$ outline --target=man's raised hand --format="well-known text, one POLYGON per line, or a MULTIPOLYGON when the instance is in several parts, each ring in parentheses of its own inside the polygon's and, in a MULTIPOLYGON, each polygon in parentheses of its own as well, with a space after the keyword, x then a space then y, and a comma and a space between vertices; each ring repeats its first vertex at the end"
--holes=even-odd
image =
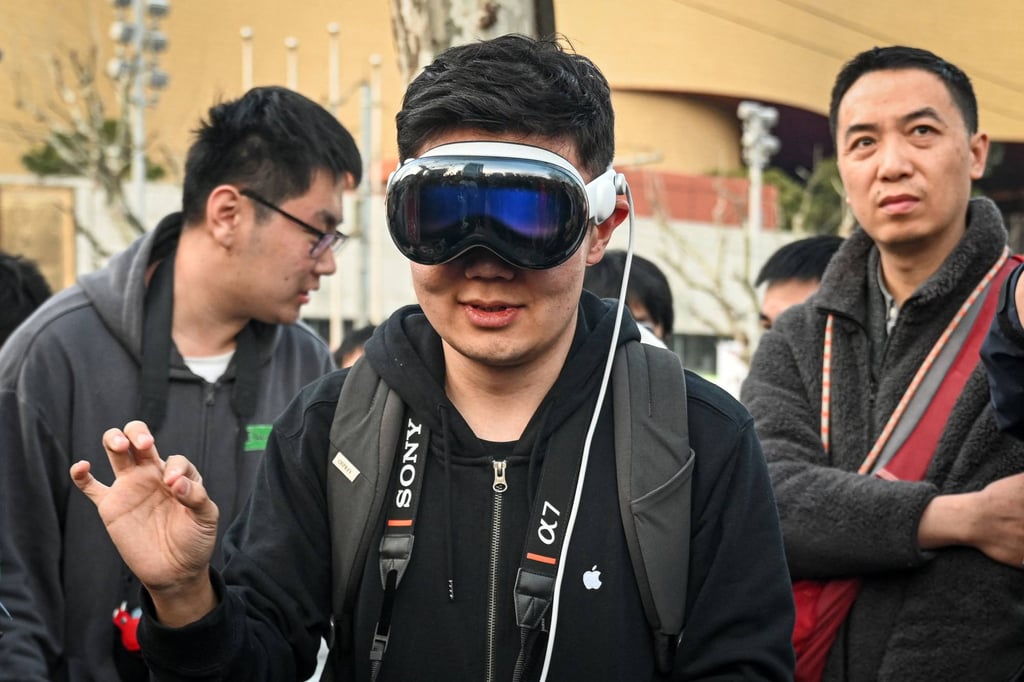
POLYGON ((77 487, 93 501, 111 538, 125 562, 152 595, 160 621, 168 625, 182 625, 202 617, 215 603, 209 580, 209 564, 216 542, 218 507, 208 496, 197 469, 184 456, 170 456, 165 463, 160 457, 152 435, 144 422, 132 421, 121 429, 110 429, 104 433, 103 444, 116 479, 109 487, 92 477, 89 461, 78 461, 71 467, 70 474, 77 487))

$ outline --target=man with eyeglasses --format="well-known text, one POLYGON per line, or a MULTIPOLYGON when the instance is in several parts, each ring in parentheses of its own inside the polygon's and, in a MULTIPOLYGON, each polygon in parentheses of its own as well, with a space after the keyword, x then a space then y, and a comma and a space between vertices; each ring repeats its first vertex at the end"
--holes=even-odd
MULTIPOLYGON (((9 339, 0 355, 0 598, 13 619, 0 619, 0 681, 149 679, 136 640, 139 585, 118 556, 92 506, 71 487, 65 472, 73 461, 86 456, 99 471, 109 471, 107 461, 95 445, 105 427, 140 415, 169 449, 188 453, 203 467, 206 489, 226 521, 234 517, 249 494, 274 420, 301 387, 334 367, 328 346, 298 320, 301 308, 335 266, 332 248, 341 246, 342 192, 360 181, 361 158, 350 134, 323 107, 285 88, 266 87, 211 108, 187 154, 181 212, 170 215, 108 264, 57 295, 9 339)), ((217 549, 212 564, 223 565, 217 549)), ((159 553, 159 542, 146 549, 159 553)))
POLYGON ((747 412, 721 390, 689 373, 685 379, 676 355, 639 344, 637 325, 615 304, 583 291, 584 270, 601 259, 613 232, 630 211, 626 181, 612 169, 613 117, 608 83, 592 62, 552 41, 505 36, 444 51, 410 85, 396 123, 402 163, 389 180, 386 205, 389 233, 409 263, 419 304, 399 310, 377 329, 360 361, 307 387, 276 423, 253 495, 224 541, 229 560, 223 572, 210 568, 219 512, 207 492, 202 462, 158 455, 151 429, 138 420, 103 436, 114 474, 81 461, 70 470, 74 481, 97 506, 118 546, 147 589, 141 635, 146 658, 157 679, 296 680, 312 673, 319 639, 334 630, 325 680, 788 680, 791 676, 792 599, 767 472, 747 412), (672 394, 656 375, 637 408, 647 414, 654 393, 663 435, 688 415, 689 447, 659 461, 659 487, 635 502, 635 511, 652 511, 692 490, 692 501, 674 515, 655 515, 661 525, 682 529, 674 545, 644 546, 650 558, 679 568, 667 576, 675 602, 640 586, 641 577, 617 489, 617 464, 650 463, 643 454, 621 455, 606 374, 620 351, 642 356, 679 379, 672 394), (651 629, 643 594, 658 600, 659 614, 686 612, 685 630, 651 629), (349 501, 385 486, 378 514, 365 506, 347 514, 349 501), (342 539, 366 531, 365 560, 342 539), (388 430, 376 418, 378 408, 399 411, 388 430), (395 461, 380 477, 371 473, 377 455, 395 461))

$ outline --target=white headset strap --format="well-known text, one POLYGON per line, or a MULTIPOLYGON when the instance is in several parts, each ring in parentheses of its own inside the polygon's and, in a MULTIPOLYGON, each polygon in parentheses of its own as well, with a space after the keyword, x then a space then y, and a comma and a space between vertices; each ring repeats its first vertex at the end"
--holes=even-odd
POLYGON ((533 160, 552 164, 568 172, 585 187, 590 208, 590 217, 597 225, 609 218, 614 211, 616 194, 615 181, 616 172, 611 166, 589 183, 585 183, 580 173, 568 160, 556 153, 542 147, 518 143, 487 141, 466 141, 439 145, 421 154, 419 158, 443 156, 490 157, 533 160))

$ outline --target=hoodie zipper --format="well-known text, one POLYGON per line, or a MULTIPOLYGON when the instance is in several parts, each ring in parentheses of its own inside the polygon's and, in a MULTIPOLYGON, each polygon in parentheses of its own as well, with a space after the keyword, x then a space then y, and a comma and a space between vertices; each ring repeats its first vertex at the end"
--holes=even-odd
POLYGON ((490 550, 489 581, 487 630, 486 682, 492 682, 495 678, 495 665, 498 577, 499 567, 500 531, 502 519, 503 494, 507 489, 507 484, 505 476, 506 460, 493 460, 494 477, 492 485, 493 494, 491 543, 490 550))

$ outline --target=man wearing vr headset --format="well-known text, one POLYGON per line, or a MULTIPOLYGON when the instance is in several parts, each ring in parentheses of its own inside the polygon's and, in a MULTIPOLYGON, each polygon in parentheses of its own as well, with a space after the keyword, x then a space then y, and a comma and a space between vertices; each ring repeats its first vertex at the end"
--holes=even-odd
MULTIPOLYGON (((141 635, 147 661, 158 678, 297 680, 313 671, 320 636, 328 636, 339 585, 354 584, 352 621, 335 620, 328 674, 344 680, 495 680, 790 679, 792 601, 768 476, 747 412, 717 388, 687 374, 689 442, 696 454, 691 517, 666 522, 690 523, 687 622, 669 671, 658 673, 651 632, 627 547, 617 493, 610 400, 599 402, 607 359, 614 345, 635 344, 640 336, 630 317, 620 322, 614 305, 581 290, 585 268, 600 260, 613 231, 630 211, 612 170, 613 120, 608 82, 591 62, 551 41, 509 36, 446 50, 411 83, 396 121, 402 164, 390 180, 387 198, 388 230, 409 260, 419 305, 401 309, 379 327, 358 363, 307 387, 277 423, 248 509, 227 535, 229 562, 222 573, 208 567, 218 517, 196 468, 180 455, 162 461, 146 425, 136 421, 103 437, 117 480, 109 488, 93 478, 84 462, 71 468, 75 482, 96 504, 118 546, 147 589, 141 635), (339 393, 371 369, 405 410, 388 484, 387 515, 371 525, 374 540, 353 584, 341 577, 347 557, 331 556, 334 535, 363 532, 362 522, 334 512, 330 485, 344 472, 354 494, 365 477, 349 458, 357 453, 337 443, 339 393), (531 559, 565 566, 550 620, 530 635, 520 631, 513 594, 525 547, 548 537, 571 517, 579 519, 563 554, 531 559), (399 586, 382 565, 396 555, 391 533, 414 522, 417 541, 399 586), (546 493, 556 469, 586 482, 568 507, 546 493), (393 521, 392 510, 423 494, 412 521, 393 521)), ((374 409, 372 393, 343 396, 374 409)))

